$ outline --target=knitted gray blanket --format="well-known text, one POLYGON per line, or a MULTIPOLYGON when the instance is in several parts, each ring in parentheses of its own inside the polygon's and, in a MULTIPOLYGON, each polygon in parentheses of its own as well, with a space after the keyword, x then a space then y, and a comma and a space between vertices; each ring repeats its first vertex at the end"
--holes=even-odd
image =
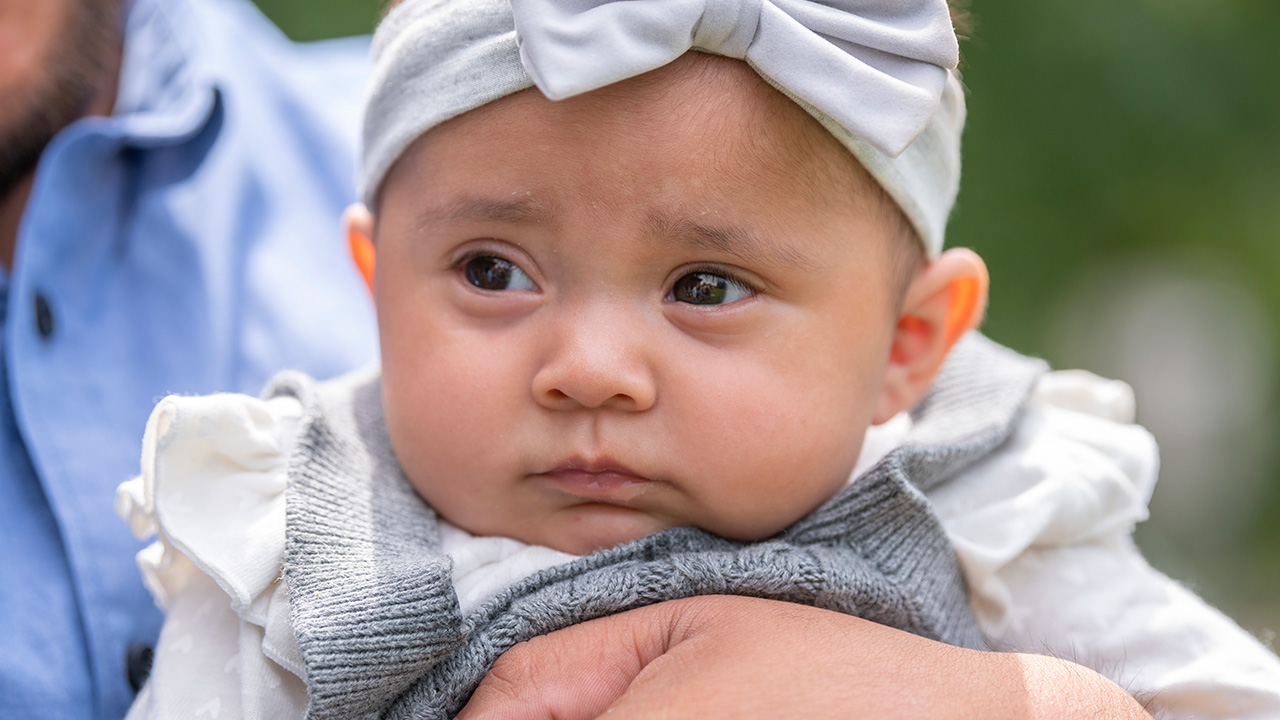
POLYGON ((676 528, 534 574, 463 618, 452 586, 450 559, 440 551, 436 514, 413 492, 390 448, 381 411, 378 375, 365 373, 320 384, 296 373, 279 376, 266 394, 296 396, 306 408, 289 471, 285 573, 294 629, 306 668, 310 718, 450 718, 460 710, 497 657, 516 643, 577 623, 653 603, 703 594, 738 594, 806 604, 847 613, 950 644, 984 649, 952 548, 923 494, 1004 442, 1044 365, 973 334, 958 344, 927 397, 912 411, 914 425, 906 443, 813 513, 773 538, 753 543, 732 542, 694 528, 676 528))

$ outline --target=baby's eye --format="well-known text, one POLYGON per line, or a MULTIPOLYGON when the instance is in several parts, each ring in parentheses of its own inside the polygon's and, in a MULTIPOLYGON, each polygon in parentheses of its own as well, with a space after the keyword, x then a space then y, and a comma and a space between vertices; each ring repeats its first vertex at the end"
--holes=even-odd
POLYGON ((536 286, 528 275, 516 264, 496 256, 484 255, 471 258, 464 262, 462 272, 468 282, 477 288, 494 291, 513 290, 535 290, 536 286))
POLYGON ((728 276, 708 271, 695 271, 684 275, 676 281, 669 295, 669 299, 696 305, 719 305, 733 303, 751 296, 755 293, 754 289, 742 282, 728 276))

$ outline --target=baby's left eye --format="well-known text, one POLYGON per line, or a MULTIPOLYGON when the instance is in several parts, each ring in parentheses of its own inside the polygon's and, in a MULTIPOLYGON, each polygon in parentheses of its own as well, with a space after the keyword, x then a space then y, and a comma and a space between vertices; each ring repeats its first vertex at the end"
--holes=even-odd
POLYGON ((699 270, 687 274, 679 278, 673 286, 667 299, 697 305, 722 305, 739 301, 755 294, 755 290, 737 279, 718 273, 699 270))

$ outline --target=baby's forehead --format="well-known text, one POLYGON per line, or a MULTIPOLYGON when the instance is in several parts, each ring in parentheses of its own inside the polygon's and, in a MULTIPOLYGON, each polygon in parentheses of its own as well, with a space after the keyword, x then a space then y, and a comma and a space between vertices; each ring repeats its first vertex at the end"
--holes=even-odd
POLYGON ((691 52, 655 71, 565 100, 551 101, 532 88, 479 107, 429 130, 424 138, 435 153, 459 150, 459 144, 483 153, 496 136, 518 136, 553 153, 555 147, 595 147, 610 153, 610 148, 639 147, 657 161, 670 160, 673 172, 686 174, 724 170, 714 181, 753 186, 772 186, 792 192, 798 190, 810 200, 848 203, 879 196, 879 188, 847 149, 803 109, 768 84, 744 62, 700 52, 691 52))
MULTIPOLYGON (((872 181, 852 154, 811 115, 768 83, 743 61, 699 52, 690 52, 667 67, 671 76, 666 85, 676 105, 687 103, 697 115, 695 123, 705 127, 707 145, 722 152, 735 152, 753 155, 762 176, 778 174, 781 180, 809 185, 816 183, 838 186, 842 191, 860 192, 872 181)), ((662 82, 665 77, 656 74, 655 81, 662 82)))

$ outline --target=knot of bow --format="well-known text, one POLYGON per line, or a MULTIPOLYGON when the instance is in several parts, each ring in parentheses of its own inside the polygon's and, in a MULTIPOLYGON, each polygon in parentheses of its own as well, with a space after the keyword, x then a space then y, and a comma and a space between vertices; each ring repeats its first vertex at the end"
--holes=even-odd
POLYGON ((940 101, 948 70, 958 65, 958 45, 945 0, 511 0, 522 62, 537 86, 551 99, 561 99, 586 92, 664 66, 692 48, 747 61, 771 82, 824 113, 891 158, 900 154, 930 122, 940 101))

